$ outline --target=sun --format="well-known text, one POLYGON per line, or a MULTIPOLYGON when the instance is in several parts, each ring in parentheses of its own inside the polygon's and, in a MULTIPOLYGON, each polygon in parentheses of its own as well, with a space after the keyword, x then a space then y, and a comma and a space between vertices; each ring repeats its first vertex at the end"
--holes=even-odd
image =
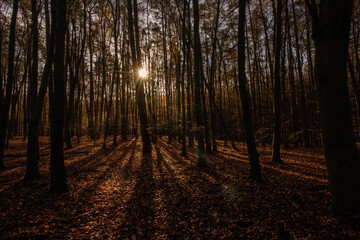
POLYGON ((143 68, 138 71, 140 77, 142 78, 146 78, 147 74, 147 72, 145 68, 143 68))

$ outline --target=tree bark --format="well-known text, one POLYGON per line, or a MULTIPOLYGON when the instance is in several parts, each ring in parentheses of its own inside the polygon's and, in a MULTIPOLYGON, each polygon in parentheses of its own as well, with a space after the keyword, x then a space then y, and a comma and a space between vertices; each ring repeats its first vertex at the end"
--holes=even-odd
POLYGON ((89 43, 89 51, 90 57, 89 55, 90 61, 90 87, 90 97, 89 116, 89 126, 90 138, 93 139, 94 139, 96 134, 95 135, 94 118, 94 85, 93 66, 93 51, 91 39, 92 33, 91 35, 92 27, 92 19, 91 12, 89 12, 89 35, 88 39, 89 43))
POLYGON ((238 34, 238 59, 239 81, 239 88, 243 115, 243 119, 245 130, 247 146, 250 164, 250 171, 249 178, 258 182, 263 182, 261 175, 261 170, 259 162, 259 155, 256 149, 256 145, 253 133, 251 112, 250 107, 249 100, 249 96, 247 87, 247 83, 245 63, 245 40, 246 6, 246 2, 243 0, 239 0, 239 11, 238 34))
MULTIPOLYGON (((55 38, 55 27, 54 10, 52 9, 51 29, 51 33, 49 38, 47 38, 47 56, 40 85, 39 93, 34 96, 35 104, 33 109, 30 110, 33 112, 30 119, 28 139, 27 158, 26 171, 24 180, 31 180, 38 179, 40 176, 37 163, 38 153, 38 131, 44 103, 46 93, 47 89, 53 61, 53 55, 55 38)), ((48 17, 46 24, 48 28, 50 25, 48 17)), ((48 8, 47 3, 45 8, 48 8)), ((33 41, 38 40, 34 38, 33 41)), ((37 83, 37 76, 36 78, 36 85, 37 83)))
POLYGON ((7 80, 5 92, 5 97, 3 101, 3 95, 1 94, 0 112, 1 116, 0 131, 0 169, 5 168, 4 163, 4 154, 5 142, 7 126, 9 118, 9 112, 12 92, 14 79, 14 66, 15 44, 15 38, 16 24, 18 8, 18 0, 13 0, 13 10, 10 25, 9 41, 8 58, 8 65, 7 80))
POLYGON ((273 133, 273 138, 272 145, 273 143, 272 156, 272 162, 281 163, 282 161, 280 157, 281 132, 281 124, 280 115, 281 103, 280 68, 281 49, 282 43, 282 19, 281 19, 283 4, 282 0, 278 0, 276 10, 276 33, 275 56, 275 75, 274 82, 273 97, 274 95, 273 102, 273 114, 274 118, 273 133))
POLYGON ((214 103, 215 105, 215 93, 214 89, 215 69, 216 69, 215 64, 215 57, 216 49, 217 43, 216 45, 217 40, 218 26, 220 11, 220 0, 218 0, 217 3, 214 32, 214 35, 212 41, 211 64, 210 62, 210 73, 209 88, 210 86, 209 97, 210 99, 209 104, 211 116, 211 126, 213 151, 217 151, 216 136, 216 119, 215 110, 213 104, 214 103))
POLYGON ((119 98, 120 78, 118 54, 118 38, 119 34, 118 31, 118 27, 119 5, 118 1, 116 1, 115 5, 114 24, 114 29, 115 57, 115 61, 114 66, 115 70, 116 86, 116 96, 115 105, 116 103, 115 110, 115 117, 113 141, 113 145, 117 145, 117 136, 119 117, 119 98))
POLYGON ((188 123, 187 126, 188 134, 189 148, 193 148, 194 144, 193 120, 192 114, 193 112, 193 107, 192 109, 193 103, 192 99, 191 92, 193 96, 193 90, 192 85, 193 87, 192 67, 191 60, 192 60, 191 51, 191 40, 192 42, 191 33, 191 28, 190 5, 188 1, 187 3, 188 8, 187 21, 187 26, 188 30, 187 33, 187 37, 188 37, 186 45, 187 53, 187 106, 187 119, 188 123))
POLYGON ((66 177, 64 161, 63 140, 64 121, 65 99, 65 68, 64 64, 65 46, 65 30, 67 25, 66 20, 66 1, 52 0, 52 5, 56 4, 56 27, 54 63, 54 83, 53 100, 51 104, 51 123, 50 127, 51 131, 51 146, 50 169, 50 192, 59 193, 64 192, 68 190, 66 181, 66 177))
MULTIPOLYGON (((87 21, 86 12, 86 1, 84 0, 83 3, 84 12, 83 15, 83 39, 82 39, 80 55, 78 59, 75 58, 75 72, 73 77, 70 76, 70 89, 69 96, 68 107, 66 111, 65 126, 65 135, 66 147, 68 148, 72 148, 71 138, 72 136, 70 129, 71 127, 71 122, 73 121, 74 109, 74 99, 75 89, 78 84, 79 80, 79 72, 81 63, 84 56, 85 47, 86 43, 86 19, 87 21)), ((79 87, 77 91, 80 91, 79 87)), ((73 25, 75 26, 74 22, 73 25)))
MULTIPOLYGON (((133 61, 133 68, 136 73, 141 67, 141 51, 140 47, 139 38, 137 16, 137 0, 133 0, 134 6, 134 22, 133 19, 133 8, 131 0, 127 0, 128 16, 128 24, 130 41, 132 57, 133 61), (135 29, 135 34, 136 40, 134 37, 134 27, 135 29)), ((136 82, 136 101, 138 106, 140 121, 142 138, 143 146, 143 154, 147 154, 151 153, 151 144, 148 127, 148 120, 145 100, 144 87, 144 79, 142 79, 137 75, 135 76, 136 82)))
POLYGON ((301 59, 299 42, 298 31, 297 20, 294 0, 292 0, 292 8, 294 23, 294 28, 295 42, 297 61, 297 65, 298 75, 300 87, 300 94, 301 102, 303 126, 303 138, 305 147, 309 147, 309 138, 308 119, 308 115, 306 102, 304 86, 304 80, 302 68, 302 63, 301 59))
MULTIPOLYGON (((298 112, 296 100, 296 91, 295 87, 293 63, 293 56, 291 38, 291 34, 289 14, 287 6, 286 7, 286 14, 285 18, 287 23, 286 25, 287 29, 288 49, 288 60, 289 70, 288 75, 290 86, 291 94, 290 98, 291 102, 291 112, 292 132, 294 137, 294 139, 299 130, 298 123, 298 112)), ((293 143, 297 146, 298 146, 298 142, 297 140, 293 143)))
POLYGON ((358 151, 356 145, 349 94, 347 78, 347 61, 351 15, 354 3, 353 0, 336 1, 337 0, 322 0, 318 9, 315 1, 306 0, 306 3, 312 16, 313 26, 313 38, 315 43, 316 55, 316 82, 319 99, 320 121, 322 129, 322 137, 331 189, 334 199, 334 206, 337 211, 348 214, 356 214, 360 212, 360 164, 358 151))
MULTIPOLYGON (((181 87, 182 95, 181 93, 182 107, 182 151, 181 156, 187 157, 186 146, 186 122, 185 101, 185 78, 186 60, 186 55, 187 57, 186 50, 186 18, 187 0, 184 0, 182 22, 182 47, 183 57, 182 66, 181 83, 181 87)), ((190 112, 187 113, 190 114, 190 112)))
POLYGON ((201 44, 199 30, 199 7, 198 0, 193 0, 194 24, 194 71, 195 93, 195 101, 196 123, 196 137, 198 144, 198 167, 209 167, 205 156, 204 141, 204 128, 202 115, 201 100, 201 79, 202 67, 201 63, 202 61, 201 44))

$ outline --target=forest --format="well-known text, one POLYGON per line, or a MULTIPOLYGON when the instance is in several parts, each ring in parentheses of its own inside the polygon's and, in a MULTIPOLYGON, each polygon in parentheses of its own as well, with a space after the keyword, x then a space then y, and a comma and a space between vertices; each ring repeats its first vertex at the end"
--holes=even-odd
POLYGON ((358 149, 360 140, 360 0, 33 0, 0 0, 0 239, 334 239, 360 239, 360 158, 358 149))

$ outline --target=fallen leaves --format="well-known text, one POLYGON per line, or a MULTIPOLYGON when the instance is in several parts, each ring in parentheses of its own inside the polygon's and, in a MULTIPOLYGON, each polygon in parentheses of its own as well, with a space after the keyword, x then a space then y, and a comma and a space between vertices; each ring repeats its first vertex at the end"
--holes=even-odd
POLYGON ((266 183, 261 185, 246 179, 249 169, 248 162, 243 145, 239 146, 240 152, 219 145, 218 152, 207 156, 212 168, 205 171, 197 168, 195 150, 188 149, 188 158, 180 157, 182 145, 174 141, 170 146, 165 139, 159 139, 150 156, 143 157, 141 153, 141 141, 134 139, 116 146, 109 146, 106 150, 101 149, 101 140, 95 141, 84 138, 79 146, 65 152, 67 173, 70 192, 60 196, 52 195, 47 192, 49 168, 49 138, 40 138, 42 157, 40 163, 41 180, 34 182, 22 182, 25 164, 26 142, 16 139, 11 140, 5 161, 8 169, 0 174, 0 239, 27 238, 66 238, 89 239, 93 238, 130 239, 174 239, 178 238, 201 239, 268 239, 279 238, 280 233, 298 239, 360 238, 360 228, 356 219, 347 219, 334 216, 331 210, 330 194, 327 185, 325 161, 321 151, 302 148, 281 150, 285 164, 280 165, 269 162, 271 151, 269 146, 259 148, 261 165, 266 183))

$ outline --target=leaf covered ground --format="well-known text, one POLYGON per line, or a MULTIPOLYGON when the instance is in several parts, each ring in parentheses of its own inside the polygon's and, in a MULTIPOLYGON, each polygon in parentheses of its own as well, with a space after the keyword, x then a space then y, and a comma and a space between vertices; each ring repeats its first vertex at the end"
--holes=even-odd
POLYGON ((25 171, 26 151, 26 142, 16 138, 11 141, 5 155, 6 170, 0 172, 0 239, 92 239, 108 238, 119 239, 277 239, 337 239, 360 239, 360 223, 358 219, 351 219, 335 215, 331 209, 331 196, 329 192, 325 160, 321 151, 302 148, 290 148, 282 151, 283 164, 270 163, 271 146, 259 147, 260 158, 265 184, 258 184, 247 179, 249 169, 246 151, 243 144, 238 144, 238 152, 219 143, 218 152, 206 156, 212 167, 204 170, 197 168, 195 150, 188 150, 188 157, 181 157, 181 144, 174 141, 169 145, 165 138, 159 139, 150 156, 142 156, 141 141, 134 139, 112 146, 110 142, 105 150, 101 148, 102 140, 81 139, 81 144, 65 152, 65 159, 69 192, 61 195, 48 194, 49 172, 49 138, 41 137, 40 141, 41 157, 39 164, 42 178, 38 181, 26 182, 22 180, 25 171))

